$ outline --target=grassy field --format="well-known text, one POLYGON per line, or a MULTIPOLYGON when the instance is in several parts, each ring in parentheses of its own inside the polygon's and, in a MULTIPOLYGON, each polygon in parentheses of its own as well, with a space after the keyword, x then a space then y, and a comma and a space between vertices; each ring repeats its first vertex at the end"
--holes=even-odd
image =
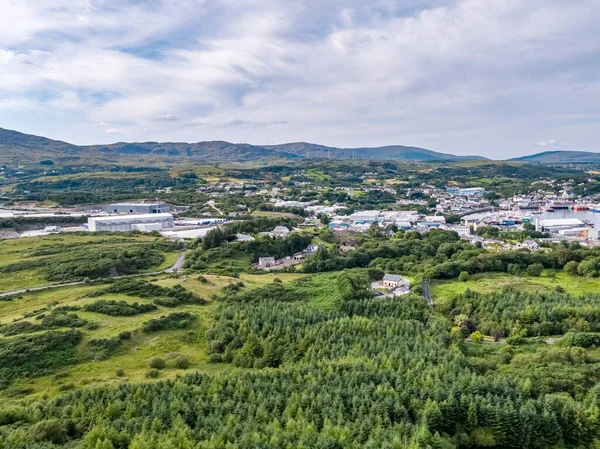
MULTIPOLYGON (((41 237, 0 240, 0 268, 20 262, 29 261, 46 261, 50 265, 54 263, 56 257, 68 256, 72 252, 87 249, 100 252, 104 249, 118 249, 126 245, 136 245, 142 243, 150 243, 156 240, 155 236, 145 235, 127 236, 71 233, 69 234, 55 234, 41 237), (36 251, 54 247, 61 249, 56 255, 36 255, 36 251)), ((0 292, 36 287, 54 283, 45 278, 42 268, 34 268, 4 273, 0 273, 0 292)), ((158 266, 149 268, 143 271, 150 272, 163 270, 173 265, 180 253, 167 251, 164 255, 164 261, 158 266)))
POLYGON ((292 213, 286 212, 268 211, 264 211, 256 210, 251 213, 251 216, 256 217, 279 218, 283 217, 286 218, 292 218, 301 219, 302 217, 292 213))
POLYGON ((466 282, 438 280, 432 281, 431 292, 435 302, 442 302, 455 295, 463 293, 468 289, 480 292, 493 292, 509 286, 521 291, 544 292, 551 292, 558 286, 562 287, 566 292, 575 295, 581 295, 600 292, 600 278, 590 278, 570 276, 562 271, 552 270, 545 270, 540 277, 536 277, 525 275, 515 276, 504 273, 487 273, 474 275, 466 282))
POLYGON ((312 169, 307 170, 305 176, 319 182, 329 181, 331 180, 331 176, 327 174, 320 170, 314 168, 310 168, 312 169))
MULTIPOLYGON (((173 359, 183 355, 191 362, 188 370, 212 373, 235 370, 231 365, 207 363, 205 334, 213 320, 219 304, 211 298, 222 288, 231 283, 243 282, 246 289, 260 288, 272 282, 276 277, 286 284, 307 277, 306 275, 286 273, 270 273, 262 275, 243 275, 238 278, 204 275, 207 282, 201 282, 198 275, 159 276, 151 281, 166 288, 180 285, 207 301, 202 305, 181 305, 175 308, 160 307, 155 311, 134 316, 112 316, 79 310, 74 312, 80 317, 95 324, 92 329, 87 327, 79 328, 84 334, 84 339, 78 346, 81 362, 45 376, 17 381, 9 389, 0 393, 0 400, 7 399, 17 391, 28 390, 31 396, 47 395, 52 396, 67 388, 89 385, 115 385, 129 381, 138 382, 149 380, 145 378, 151 358, 163 358, 167 363, 166 369, 160 371, 159 380, 175 377, 186 372, 175 367, 173 359), (189 312, 198 316, 194 325, 188 329, 162 331, 153 333, 145 333, 140 330, 144 322, 174 312, 189 312), (91 339, 116 337, 123 331, 132 331, 132 338, 122 342, 118 350, 103 360, 85 360, 86 343, 91 339), (120 377, 115 374, 117 369, 125 370, 125 375, 120 377)), ((152 303, 151 299, 142 298, 120 294, 106 294, 99 297, 88 297, 89 293, 105 288, 107 285, 83 285, 37 292, 30 292, 10 301, 0 301, 0 324, 9 324, 16 320, 22 320, 24 315, 50 306, 82 306, 100 299, 144 303, 152 303)), ((310 297, 321 307, 335 298, 329 299, 332 284, 327 276, 318 276, 314 286, 308 285, 299 288, 305 291, 317 291, 321 294, 310 297)))

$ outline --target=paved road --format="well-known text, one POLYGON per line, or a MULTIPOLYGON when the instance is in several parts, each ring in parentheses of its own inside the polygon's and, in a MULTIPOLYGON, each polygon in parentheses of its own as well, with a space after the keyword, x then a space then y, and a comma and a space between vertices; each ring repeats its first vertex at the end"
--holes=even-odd
MULTIPOLYGON (((143 273, 105 278, 96 279, 93 281, 112 280, 134 277, 158 275, 164 273, 172 273, 179 272, 181 269, 185 260, 185 254, 181 254, 173 265, 165 270, 154 272, 143 273)), ((33 287, 26 289, 22 289, 5 292, 0 293, 0 297, 12 296, 25 293, 71 286, 80 285, 84 284, 83 280, 75 282, 58 284, 54 284, 37 287, 33 287)))
POLYGON ((433 309, 434 305, 431 297, 430 288, 430 284, 429 280, 424 280, 422 285, 422 289, 423 291, 422 295, 426 300, 428 305, 433 309))
POLYGON ((181 271, 181 269, 185 260, 185 254, 181 254, 178 258, 175 263, 171 267, 166 269, 164 273, 172 273, 181 271))

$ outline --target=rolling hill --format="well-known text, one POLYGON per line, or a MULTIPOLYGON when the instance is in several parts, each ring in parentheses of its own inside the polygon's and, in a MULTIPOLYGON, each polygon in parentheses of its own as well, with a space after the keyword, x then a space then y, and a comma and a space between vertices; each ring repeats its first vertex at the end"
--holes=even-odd
POLYGON ((585 151, 575 151, 560 150, 556 151, 547 151, 538 153, 531 155, 510 159, 512 161, 518 161, 531 163, 554 164, 576 163, 591 162, 600 162, 600 153, 589 152, 585 151))
POLYGON ((486 158, 479 156, 459 156, 451 154, 437 152, 417 147, 395 145, 379 147, 343 148, 331 147, 303 142, 296 142, 278 145, 268 146, 264 147, 283 153, 290 153, 299 157, 332 158, 350 158, 376 160, 394 160, 417 161, 448 161, 471 160, 486 160, 486 158))
POLYGON ((243 143, 233 143, 222 141, 207 141, 194 143, 176 142, 138 142, 134 143, 122 142, 104 145, 79 146, 59 141, 0 128, 0 163, 21 163, 24 157, 33 162, 46 159, 75 163, 79 161, 102 163, 107 162, 114 163, 118 162, 165 161, 177 162, 184 161, 212 162, 249 161, 281 158, 288 159, 317 158, 349 158, 379 160, 420 161, 437 161, 486 160, 478 156, 458 156, 451 154, 441 153, 421 148, 397 145, 371 148, 339 148, 301 142, 276 145, 260 146, 243 143))

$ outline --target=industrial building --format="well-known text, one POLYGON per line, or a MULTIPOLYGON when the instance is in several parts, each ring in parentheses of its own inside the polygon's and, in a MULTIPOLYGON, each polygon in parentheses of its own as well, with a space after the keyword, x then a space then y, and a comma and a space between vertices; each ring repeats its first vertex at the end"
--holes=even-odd
POLYGON ((545 232, 556 233, 562 230, 567 230, 571 231, 575 228, 585 227, 585 223, 581 220, 576 218, 565 218, 563 219, 550 219, 536 220, 536 228, 538 231, 545 232))
POLYGON ((170 210, 167 204, 163 202, 155 202, 153 203, 118 203, 110 204, 104 208, 108 213, 122 214, 151 214, 166 213, 170 210))
POLYGON ((158 231, 173 228, 173 215, 166 213, 150 213, 152 214, 130 215, 91 217, 88 220, 88 230, 95 232, 104 231, 119 232, 123 232, 135 230, 144 231, 158 231))

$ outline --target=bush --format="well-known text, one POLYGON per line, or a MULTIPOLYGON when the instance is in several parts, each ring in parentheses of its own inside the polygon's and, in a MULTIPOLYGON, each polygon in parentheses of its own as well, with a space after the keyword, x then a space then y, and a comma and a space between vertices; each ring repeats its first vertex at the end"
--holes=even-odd
POLYGON ((31 440, 36 441, 47 441, 56 444, 62 444, 66 442, 66 430, 59 421, 55 419, 41 421, 31 427, 30 432, 29 432, 31 440))
POLYGON ((72 330, 64 332, 49 331, 41 334, 7 339, 0 339, 0 388, 5 388, 12 379, 45 375, 61 367, 71 365, 77 362, 75 347, 81 340, 82 332, 72 330))
POLYGON ((144 332, 154 332, 162 330, 182 329, 190 326, 197 316, 187 312, 178 312, 180 313, 175 313, 155 319, 150 320, 144 323, 142 327, 144 332))
POLYGON ((180 369, 187 369, 189 366, 189 361, 186 357, 182 356, 179 356, 175 361, 175 366, 180 369))
MULTIPOLYGON (((93 297, 97 297, 109 293, 122 293, 130 296, 134 296, 144 298, 150 298, 171 299, 175 301, 179 304, 200 304, 205 303, 203 299, 188 291, 180 285, 176 285, 172 288, 164 287, 137 279, 123 279, 116 282, 107 288, 90 293, 86 296, 93 297)), ((153 300, 157 304, 161 305, 157 300, 153 300)))
POLYGON ((199 277, 196 279, 202 283, 208 283, 208 281, 204 276, 200 275, 201 276, 197 276, 199 277))
POLYGON ((596 333, 584 332, 568 332, 563 338, 560 343, 561 345, 566 347, 575 346, 585 348, 596 347, 600 347, 600 334, 596 333))
POLYGON ((212 353, 214 354, 210 354, 208 358, 209 363, 222 363, 223 361, 222 355, 217 353, 212 353))
POLYGON ((470 336, 471 341, 474 343, 482 343, 484 340, 484 336, 478 331, 474 331, 470 336))
POLYGON ((514 263, 509 263, 507 267, 507 272, 513 275, 518 275, 520 271, 520 267, 518 264, 514 263))
POLYGON ((151 360, 149 365, 150 367, 158 370, 163 369, 166 367, 166 364, 164 360, 160 358, 155 358, 151 360))
POLYGON ((469 273, 465 271, 462 271, 459 276, 458 279, 460 282, 467 282, 469 279, 469 273))
POLYGON ((99 313, 111 316, 132 316, 157 310, 157 306, 153 304, 141 304, 137 302, 130 304, 125 301, 104 300, 100 300, 84 306, 84 311, 99 313))
POLYGON ((118 349, 121 343, 118 338, 104 339, 95 339, 89 340, 87 344, 90 357, 96 360, 101 360, 105 359, 114 351, 118 349))
POLYGON ((542 264, 536 263, 528 266, 527 269, 528 274, 532 276, 540 276, 544 268, 542 264))
POLYGON ((154 368, 150 369, 146 372, 146 378, 158 378, 159 376, 159 370, 154 368))
POLYGON ((563 270, 565 272, 570 275, 575 276, 579 273, 578 272, 579 263, 575 261, 569 261, 564 265, 563 270))
POLYGON ((120 333, 119 334, 118 336, 119 340, 130 340, 132 335, 130 331, 124 331, 120 333))
POLYGON ((121 377, 122 377, 126 374, 125 373, 124 369, 120 368, 117 368, 115 372, 116 376, 121 377))

